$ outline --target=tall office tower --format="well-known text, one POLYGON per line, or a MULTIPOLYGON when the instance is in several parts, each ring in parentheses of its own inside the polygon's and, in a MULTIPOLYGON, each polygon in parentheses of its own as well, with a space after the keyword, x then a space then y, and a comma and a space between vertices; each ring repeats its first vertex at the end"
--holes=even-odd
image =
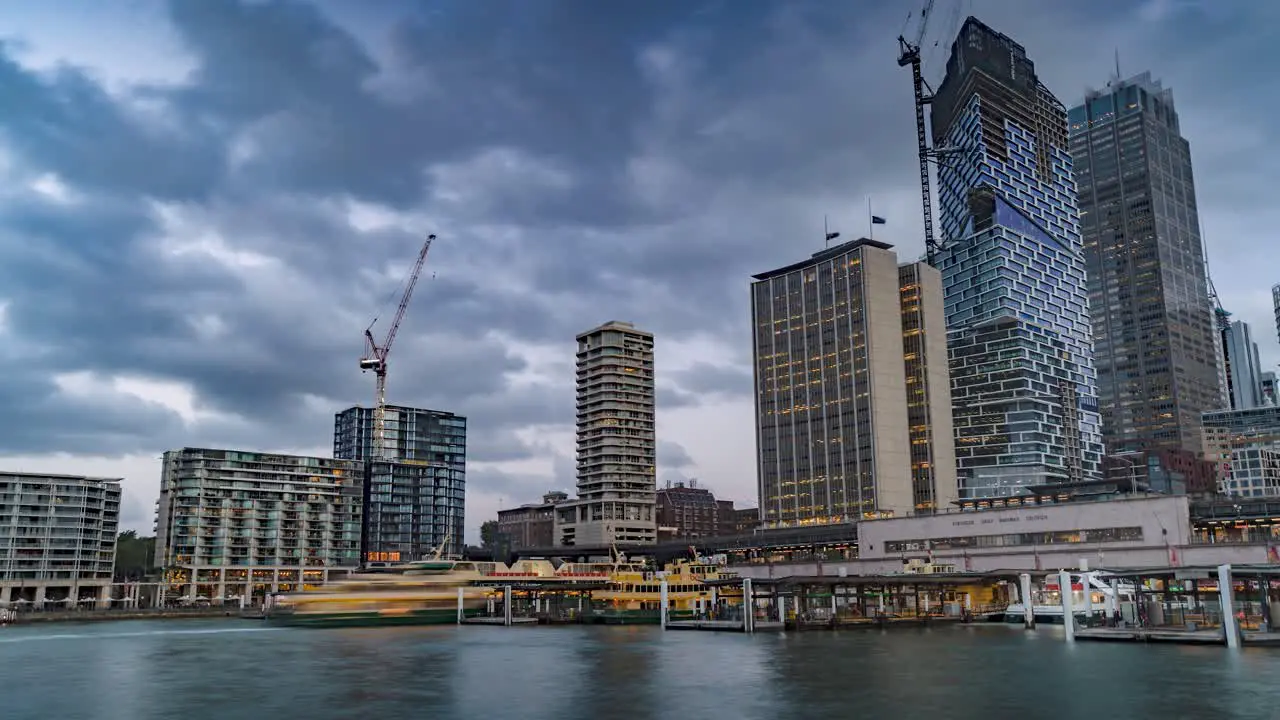
POLYGON ((1262 373, 1257 345, 1252 339, 1252 333, 1250 325, 1242 321, 1233 321, 1222 332, 1223 357, 1226 370, 1227 388, 1230 409, 1245 410, 1263 406, 1262 381, 1262 373))
POLYGON ((914 505, 916 513, 932 512, 950 507, 958 498, 954 436, 951 408, 951 394, 942 277, 940 271, 922 262, 901 265, 899 270, 906 384, 914 505))
POLYGON ((654 345, 653 335, 625 322, 611 321, 577 336, 577 499, 557 506, 555 528, 556 544, 585 547, 603 547, 613 543, 644 544, 656 542, 656 467, 654 345))
POLYGON ((1220 408, 1222 397, 1214 338, 1215 328, 1201 240, 1188 142, 1182 137, 1171 91, 1145 73, 1126 80, 1114 79, 1105 90, 1087 92, 1083 104, 1069 110, 1071 149, 1081 217, 1081 230, 1087 274, 1104 444, 1111 453, 1166 449, 1204 450, 1201 413, 1220 408))
POLYGON ((356 406, 335 414, 334 458, 363 461, 365 511, 362 517, 361 556, 363 564, 375 566, 417 560, 439 548, 444 552, 455 553, 464 545, 466 430, 466 418, 444 411, 387 405, 385 419, 385 443, 390 460, 373 459, 373 409, 356 406))
POLYGON ((860 238, 824 250, 803 261, 754 276, 752 287, 759 504, 761 521, 768 527, 836 523, 929 510, 955 499, 951 433, 947 432, 945 346, 941 341, 941 281, 936 269, 915 265, 901 269, 890 244, 860 238), (912 452, 913 439, 921 443, 918 455, 912 452))
POLYGON ((1277 331, 1277 337, 1280 338, 1280 283, 1272 287, 1273 304, 1277 331))
POLYGON ((932 102, 932 134, 935 145, 952 149, 939 171, 939 206, 944 248, 937 259, 944 280, 959 481, 962 499, 1021 495, 1025 486, 1098 479, 1101 453, 1087 291, 1064 107, 1039 80, 1022 46, 970 16, 953 45, 946 74, 932 102))

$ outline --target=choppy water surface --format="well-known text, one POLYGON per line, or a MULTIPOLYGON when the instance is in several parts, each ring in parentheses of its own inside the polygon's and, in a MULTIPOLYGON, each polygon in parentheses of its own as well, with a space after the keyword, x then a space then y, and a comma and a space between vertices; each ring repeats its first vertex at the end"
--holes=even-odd
POLYGON ((1125 718, 1280 718, 1280 651, 1260 649, 1231 653, 1223 648, 1064 643, 1058 631, 992 627, 745 635, 603 627, 440 627, 331 630, 281 629, 238 620, 28 626, 0 629, 0 717, 9 720, 283 718, 458 719, 501 718, 573 720, 723 718, 738 720, 804 718, 1125 718))

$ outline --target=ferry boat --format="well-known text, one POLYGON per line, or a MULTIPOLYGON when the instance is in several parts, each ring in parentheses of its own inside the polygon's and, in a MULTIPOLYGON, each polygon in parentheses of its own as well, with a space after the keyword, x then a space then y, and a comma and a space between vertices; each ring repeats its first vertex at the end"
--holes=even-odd
POLYGON ((650 570, 642 563, 628 562, 620 556, 621 561, 612 568, 607 588, 592 592, 593 615, 605 624, 656 624, 660 622, 661 583, 664 578, 667 583, 668 619, 687 619, 709 614, 720 604, 741 603, 741 592, 730 588, 716 590, 707 582, 722 579, 736 578, 737 574, 723 568, 722 564, 709 558, 682 560, 666 565, 663 571, 650 570))
MULTIPOLYGON (((1041 590, 1032 590, 1033 616, 1038 624, 1064 624, 1064 615, 1058 575, 1050 575, 1045 578, 1041 590)), ((1112 587, 1090 573, 1088 591, 1094 618, 1105 620, 1109 599, 1113 596, 1112 587)), ((1084 583, 1072 582, 1072 600, 1073 614, 1079 620, 1085 619, 1089 614, 1086 608, 1084 583)), ((1025 605, 1021 600, 1007 605, 1004 618, 1006 623, 1022 623, 1025 619, 1025 605)), ((1122 607, 1135 601, 1132 584, 1127 581, 1118 584, 1118 602, 1111 607, 1122 607)))
POLYGON ((486 606, 490 591, 473 583, 485 576, 477 562, 429 559, 386 568, 371 569, 353 575, 346 580, 304 592, 275 595, 267 612, 267 618, 287 625, 329 627, 372 625, 414 625, 452 623, 457 620, 459 588, 462 592, 463 615, 468 618, 482 614, 486 606))

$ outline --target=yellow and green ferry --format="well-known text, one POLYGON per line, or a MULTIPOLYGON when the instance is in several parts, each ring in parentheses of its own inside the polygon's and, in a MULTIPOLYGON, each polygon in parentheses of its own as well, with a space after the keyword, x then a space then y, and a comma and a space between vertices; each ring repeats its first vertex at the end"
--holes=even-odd
POLYGON ((373 569, 352 575, 348 580, 308 591, 274 596, 266 617, 285 625, 324 627, 343 627, 369 625, 418 625, 457 622, 460 592, 463 617, 483 615, 491 591, 473 584, 487 575, 481 566, 492 563, 430 559, 382 569, 373 569))

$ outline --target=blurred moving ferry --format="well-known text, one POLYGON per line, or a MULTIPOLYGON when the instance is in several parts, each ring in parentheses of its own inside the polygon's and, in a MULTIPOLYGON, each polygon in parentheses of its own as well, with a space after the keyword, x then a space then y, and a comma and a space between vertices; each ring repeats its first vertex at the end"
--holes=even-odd
POLYGON ((592 617, 607 623, 657 623, 661 580, 665 574, 668 584, 669 617, 691 616, 711 610, 714 592, 704 581, 735 576, 709 561, 677 561, 664 572, 654 572, 642 562, 628 560, 619 552, 613 562, 555 564, 545 559, 522 559, 509 566, 499 562, 443 559, 439 547, 429 559, 386 568, 369 569, 312 591, 275 595, 267 612, 268 618, 288 625, 330 627, 373 625, 425 625, 457 622, 460 590, 463 617, 483 616, 502 595, 502 585, 524 585, 554 592, 558 587, 590 586, 592 617))

